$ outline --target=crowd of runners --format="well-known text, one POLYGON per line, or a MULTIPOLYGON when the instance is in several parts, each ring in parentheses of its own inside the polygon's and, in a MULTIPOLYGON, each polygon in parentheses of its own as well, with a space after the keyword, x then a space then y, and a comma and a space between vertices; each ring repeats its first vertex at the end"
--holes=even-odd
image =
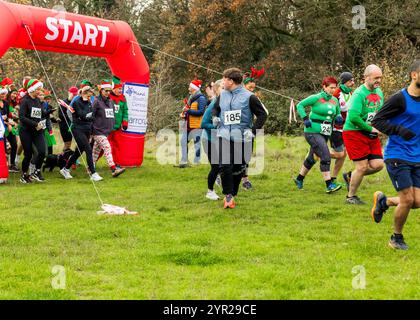
POLYGON ((69 87, 67 96, 64 100, 58 99, 57 108, 53 107, 52 101, 56 101, 40 80, 30 77, 25 77, 19 89, 11 78, 5 78, 1 80, 0 100, 0 107, 2 118, 4 142, 7 155, 8 168, 10 173, 21 173, 20 183, 45 182, 42 167, 47 163, 61 158, 65 160, 64 165, 59 172, 66 179, 72 179, 70 171, 75 168, 81 154, 85 152, 90 180, 99 181, 103 179, 96 171, 95 167, 98 159, 103 154, 114 178, 126 171, 116 161, 118 141, 115 137, 116 133, 121 130, 127 130, 128 124, 128 110, 126 101, 122 91, 123 84, 115 75, 112 80, 103 80, 97 87, 97 93, 95 97, 95 88, 89 80, 82 80, 79 87, 69 87), (57 143, 54 134, 52 123, 58 123, 60 134, 65 147, 54 155, 54 147, 57 143), (23 152, 23 157, 20 170, 18 164, 23 152), (72 139, 76 141, 72 150, 72 139))
POLYGON ((305 177, 313 166, 319 161, 321 174, 326 184, 326 193, 336 192, 343 187, 337 182, 338 175, 343 166, 346 156, 353 162, 354 170, 342 173, 343 179, 347 188, 346 203, 352 205, 362 205, 366 203, 356 194, 364 177, 379 172, 386 166, 390 178, 399 196, 387 197, 381 190, 374 193, 371 214, 373 220, 377 223, 381 221, 384 213, 392 206, 396 207, 394 215, 394 231, 389 242, 390 246, 397 249, 407 249, 402 232, 410 210, 420 208, 420 60, 415 60, 409 69, 410 85, 395 94, 386 101, 380 87, 383 75, 381 69, 375 65, 369 65, 364 72, 364 81, 358 88, 354 88, 355 80, 351 72, 345 72, 340 75, 339 81, 332 77, 325 77, 322 82, 322 91, 303 100, 297 106, 298 112, 304 123, 304 136, 310 148, 298 175, 294 180, 298 189, 303 189, 305 177), (380 135, 389 135, 383 154, 380 135), (331 159, 335 159, 334 169, 331 175, 331 159), (327 147, 330 141, 331 150, 327 147))
MULTIPOLYGON (((369 65, 364 71, 362 84, 356 88, 356 82, 351 72, 343 72, 338 79, 328 76, 321 81, 322 91, 301 101, 297 106, 297 111, 304 124, 304 136, 309 148, 298 175, 293 179, 298 189, 303 189, 305 178, 313 166, 318 162, 322 177, 328 194, 335 193, 345 186, 348 191, 344 201, 350 205, 362 205, 366 204, 357 194, 364 177, 379 172, 386 166, 390 178, 398 195, 394 197, 387 197, 381 190, 374 193, 371 213, 372 219, 378 224, 390 206, 395 206, 394 231, 389 242, 390 246, 397 249, 408 249, 402 233, 409 211, 420 207, 420 60, 415 60, 409 69, 410 85, 395 94, 385 101, 381 88, 382 70, 377 65, 369 65), (352 161, 354 169, 342 173, 343 185, 337 181, 347 157, 352 161), (384 153, 380 138, 385 135, 389 136, 384 153), (335 160, 331 172, 331 159, 335 160)), ((224 196, 224 208, 234 208, 241 180, 245 189, 249 190, 252 186, 245 172, 252 153, 253 139, 257 130, 262 128, 269 113, 260 100, 254 93, 256 80, 263 72, 253 69, 251 73, 242 74, 239 69, 228 69, 223 74, 223 78, 212 83, 206 87, 207 98, 201 91, 201 81, 193 80, 189 87, 190 97, 185 100, 185 106, 181 115, 185 122, 181 168, 187 167, 188 140, 194 139, 196 153, 194 162, 198 162, 200 157, 200 138, 210 163, 207 198, 214 200, 220 199, 213 188, 215 183, 220 177, 224 196)))
MULTIPOLYGON (((395 206, 394 229, 389 245, 397 249, 407 249, 402 232, 410 210, 420 208, 420 60, 415 60, 409 69, 410 85, 385 100, 380 87, 383 75, 381 69, 375 65, 366 66, 362 84, 356 88, 352 72, 343 72, 338 78, 327 76, 321 82, 321 91, 302 100, 296 107, 304 125, 304 136, 309 147, 298 175, 293 179, 298 189, 303 189, 305 178, 318 161, 327 194, 338 192, 344 185, 348 191, 344 201, 350 205, 361 205, 366 204, 357 194, 364 177, 381 171, 385 166, 397 193, 396 197, 387 197, 381 190, 374 193, 371 213, 372 219, 379 224, 383 215, 391 206, 395 206), (343 185, 337 181, 347 157, 352 161, 353 170, 342 173, 343 185), (380 141, 381 134, 389 136, 384 152, 380 141), (331 171, 332 159, 336 160, 331 171)), ((61 154, 70 154, 59 173, 66 179, 72 179, 71 172, 82 153, 85 153, 89 176, 94 181, 102 180, 95 168, 97 160, 103 153, 114 178, 125 171, 116 161, 114 148, 118 148, 118 141, 115 137, 116 131, 127 130, 128 122, 127 105, 123 94, 121 81, 115 76, 112 81, 104 80, 98 87, 98 93, 95 97, 94 86, 87 80, 83 80, 78 87, 69 87, 67 100, 59 100, 59 106, 56 111, 51 105, 52 95, 39 80, 26 77, 19 90, 9 78, 3 79, 0 94, 0 106, 4 127, 9 168, 10 172, 21 172, 21 183, 44 182, 41 169, 45 158, 53 154, 53 148, 56 143, 51 122, 58 122, 64 147, 61 154), (20 171, 18 164, 22 150, 24 155, 20 171), (76 148, 71 151, 72 139, 76 140, 76 148)), ((269 113, 255 92, 256 80, 264 74, 264 69, 244 73, 235 67, 224 71, 222 78, 205 86, 205 95, 202 91, 202 81, 195 79, 189 85, 189 95, 181 113, 182 145, 182 157, 179 168, 188 168, 188 142, 194 140, 194 163, 200 163, 201 145, 206 154, 210 165, 206 198, 213 200, 220 200, 214 188, 216 183, 222 187, 224 208, 236 208, 235 200, 241 185, 247 190, 253 188, 246 171, 253 151, 254 140, 257 130, 263 128, 269 113)))

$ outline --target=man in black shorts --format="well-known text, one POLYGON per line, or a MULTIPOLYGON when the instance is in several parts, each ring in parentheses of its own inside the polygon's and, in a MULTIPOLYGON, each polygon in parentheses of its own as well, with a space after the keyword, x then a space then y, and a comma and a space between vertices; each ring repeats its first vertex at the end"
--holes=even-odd
POLYGON ((373 202, 373 207, 371 211, 371 215, 374 221, 378 223, 380 222, 385 211, 391 206, 396 206, 394 214, 394 232, 389 242, 389 246, 396 249, 408 250, 408 247, 404 240, 402 231, 410 210, 420 208, 420 59, 414 62, 410 69, 411 83, 408 88, 403 89, 392 96, 385 104, 372 121, 372 125, 381 132, 390 136, 385 150, 384 157, 388 173, 395 188, 398 193, 398 197, 388 198, 380 191, 375 192, 373 202))

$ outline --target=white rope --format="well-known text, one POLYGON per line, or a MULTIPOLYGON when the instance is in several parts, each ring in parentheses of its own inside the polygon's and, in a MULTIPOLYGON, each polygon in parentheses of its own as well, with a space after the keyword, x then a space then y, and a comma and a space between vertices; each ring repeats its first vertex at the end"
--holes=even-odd
MULTIPOLYGON (((25 23, 25 28, 27 32, 35 52, 37 56, 45 75, 50 86, 57 103, 59 103, 59 100, 57 96, 53 86, 49 78, 41 58, 36 47, 32 38, 32 32, 31 32, 29 27, 25 23)), ((102 199, 95 183, 96 182, 91 179, 90 179, 92 183, 97 195, 102 207, 104 203, 102 199)), ((76 143, 76 146, 80 154, 82 154, 78 145, 74 137, 72 130, 70 130, 69 130, 72 136, 76 143)), ((81 157, 85 168, 87 168, 87 164, 84 158, 85 157, 81 157)), ((70 126, 65 116, 64 118, 67 126, 70 129, 70 126)), ((61 108, 59 108, 63 115, 64 116, 64 114, 61 108)), ((89 171, 89 178, 92 175, 89 171)))
POLYGON ((90 56, 86 56, 85 60, 83 64, 80 72, 77 78, 75 86, 77 87, 79 83, 80 77, 81 79, 82 72, 83 72, 87 61, 89 57, 90 56))
MULTIPOLYGON (((137 44, 142 47, 158 52, 162 54, 183 62, 189 64, 193 65, 219 75, 223 75, 223 73, 192 62, 184 59, 180 57, 170 54, 154 48, 147 45, 141 44, 137 42, 133 41, 130 42, 137 44)), ((257 86, 255 87, 259 89, 275 95, 280 96, 287 99, 292 100, 299 102, 300 100, 297 99, 265 88, 263 87, 257 86)))

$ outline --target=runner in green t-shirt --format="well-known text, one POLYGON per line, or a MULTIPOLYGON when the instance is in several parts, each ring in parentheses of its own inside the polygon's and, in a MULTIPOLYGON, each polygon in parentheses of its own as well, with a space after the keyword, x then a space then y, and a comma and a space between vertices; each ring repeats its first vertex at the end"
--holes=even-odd
POLYGON ((379 86, 382 79, 382 71, 377 65, 369 65, 366 69, 364 74, 365 78, 365 83, 355 90, 349 103, 350 107, 343 131, 343 137, 346 149, 350 159, 354 162, 356 168, 353 172, 343 173, 343 177, 349 184, 349 188, 346 202, 350 204, 366 204, 355 195, 365 175, 373 174, 381 170, 384 166, 383 161, 382 149, 377 130, 371 126, 371 122, 378 111, 382 108, 384 101, 384 96, 379 86))
POLYGON ((330 135, 331 135, 334 121, 342 123, 343 120, 340 114, 340 107, 337 99, 332 95, 336 89, 338 84, 336 79, 332 77, 325 77, 322 83, 323 90, 319 93, 306 98, 297 105, 297 109, 300 117, 304 120, 305 129, 304 134, 306 140, 310 146, 310 150, 302 166, 299 175, 293 180, 299 189, 303 189, 303 181, 305 177, 316 162, 314 155, 318 156, 321 159, 320 164, 320 169, 327 187, 326 192, 331 193, 339 190, 342 185, 336 185, 331 179, 330 170, 331 158, 327 142, 330 135), (305 110, 306 107, 310 107, 311 111, 308 117, 305 110))

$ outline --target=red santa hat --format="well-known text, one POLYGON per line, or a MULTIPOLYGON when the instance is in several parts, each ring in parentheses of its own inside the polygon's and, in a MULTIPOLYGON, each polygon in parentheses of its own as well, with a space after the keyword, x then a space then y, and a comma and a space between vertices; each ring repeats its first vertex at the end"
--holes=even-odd
POLYGON ((100 85, 100 89, 113 89, 112 82, 110 80, 104 79, 106 80, 102 80, 100 85))
POLYGON ((195 90, 199 90, 201 89, 201 85, 203 81, 202 80, 194 79, 196 80, 192 80, 189 86, 195 90))
POLYGON ((27 93, 31 93, 37 90, 38 89, 43 87, 43 83, 37 79, 30 79, 26 84, 25 89, 29 92, 27 93))

